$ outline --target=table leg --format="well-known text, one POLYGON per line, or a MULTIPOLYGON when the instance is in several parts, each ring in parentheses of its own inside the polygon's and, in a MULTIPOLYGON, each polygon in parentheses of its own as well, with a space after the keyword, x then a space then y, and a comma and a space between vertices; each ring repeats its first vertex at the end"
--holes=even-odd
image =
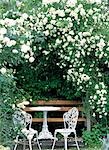
POLYGON ((43 114, 43 121, 42 130, 39 134, 38 139, 54 139, 54 138, 51 132, 49 132, 47 122, 47 111, 44 111, 43 114))

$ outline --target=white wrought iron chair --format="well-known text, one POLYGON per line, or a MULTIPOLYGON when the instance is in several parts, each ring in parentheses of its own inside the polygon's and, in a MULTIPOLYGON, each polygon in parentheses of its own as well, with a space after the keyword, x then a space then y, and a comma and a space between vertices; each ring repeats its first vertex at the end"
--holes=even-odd
POLYGON ((68 136, 72 133, 74 133, 75 137, 75 139, 76 145, 78 150, 80 150, 79 147, 77 140, 76 129, 75 129, 77 124, 78 116, 79 113, 77 108, 75 107, 73 107, 73 108, 69 110, 69 111, 64 113, 63 116, 64 124, 64 128, 62 129, 56 129, 54 133, 54 140, 53 144, 52 149, 53 150, 57 139, 56 135, 58 134, 56 133, 60 133, 63 137, 64 135, 64 138, 65 150, 67 150, 67 140, 68 136))
MULTIPOLYGON (((18 130, 19 131, 17 137, 16 135, 15 143, 16 143, 14 147, 14 150, 16 150, 16 148, 17 148, 20 136, 23 135, 28 141, 29 145, 29 149, 32 150, 32 141, 35 136, 35 139, 33 140, 36 140, 39 150, 41 150, 41 149, 38 139, 38 131, 33 129, 32 127, 31 129, 32 120, 32 116, 24 111, 20 110, 16 110, 13 115, 13 122, 16 128, 20 127, 20 131, 18 130)), ((23 150, 25 149, 25 143, 24 141, 23 150)))

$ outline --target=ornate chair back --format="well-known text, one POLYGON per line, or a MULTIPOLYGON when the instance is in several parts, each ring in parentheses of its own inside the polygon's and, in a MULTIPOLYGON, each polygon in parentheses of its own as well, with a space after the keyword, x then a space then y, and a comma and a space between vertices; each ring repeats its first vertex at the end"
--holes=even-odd
POLYGON ((79 113, 77 108, 75 107, 74 107, 67 112, 63 114, 64 126, 65 128, 70 129, 75 129, 76 127, 77 122, 79 113))
POLYGON ((24 111, 20 110, 16 110, 13 115, 13 122, 15 126, 19 126, 23 128, 28 128, 26 127, 30 128, 32 123, 32 116, 24 111))

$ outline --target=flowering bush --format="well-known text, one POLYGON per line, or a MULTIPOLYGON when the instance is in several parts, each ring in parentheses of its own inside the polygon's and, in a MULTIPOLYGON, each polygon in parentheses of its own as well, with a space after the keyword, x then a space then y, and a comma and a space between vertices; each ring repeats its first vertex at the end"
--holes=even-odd
POLYGON ((0 146, 0 150, 10 150, 10 148, 9 147, 5 147, 1 145, 0 146))
MULTIPOLYGON (((67 76, 63 74, 63 78, 67 78, 67 80, 71 80, 75 84, 78 91, 86 94, 86 96, 89 102, 90 106, 93 111, 94 118, 97 114, 101 119, 103 115, 107 115, 107 110, 106 106, 108 97, 108 89, 107 84, 104 78, 105 71, 103 67, 108 68, 109 56, 109 43, 107 35, 101 31, 105 29, 109 29, 109 17, 108 13, 104 9, 105 7, 95 3, 90 4, 89 2, 80 2, 75 3, 71 4, 70 2, 64 3, 60 3, 52 5, 43 6, 36 12, 36 16, 33 17, 34 24, 31 24, 31 30, 44 37, 44 42, 41 41, 37 42, 37 49, 35 45, 34 46, 38 52, 42 53, 48 60, 51 55, 55 54, 57 58, 56 65, 61 68, 67 68, 67 76)), ((31 41, 35 41, 34 37, 31 41)))
MULTIPOLYGON (((43 66, 46 67, 50 61, 59 69, 62 70, 62 78, 68 82, 72 82, 76 90, 76 92, 80 93, 81 97, 86 100, 92 111, 92 116, 102 118, 103 116, 107 116, 109 105, 108 107, 109 102, 108 99, 109 95, 108 86, 109 88, 108 79, 108 72, 107 72, 109 65, 109 13, 104 5, 99 3, 95 3, 94 0, 92 4, 88 1, 73 1, 53 3, 45 5, 47 1, 43 1, 45 2, 36 10, 34 9, 27 13, 22 13, 21 8, 23 6, 18 6, 20 11, 15 11, 11 10, 3 14, 3 16, 0 20, 0 55, 1 53, 0 62, 0 80, 3 81, 3 86, 1 83, 1 94, 3 105, 10 108, 14 108, 16 104, 23 100, 27 98, 27 93, 24 92, 21 87, 18 90, 18 86, 15 81, 16 79, 17 70, 20 65, 27 64, 31 66, 31 68, 38 72, 41 68, 37 64, 43 63, 40 61, 44 60, 43 66), (9 81, 8 84, 4 84, 5 79, 9 81), (33 66, 36 66, 35 70, 33 66)), ((30 98, 29 94, 28 98, 30 98)))

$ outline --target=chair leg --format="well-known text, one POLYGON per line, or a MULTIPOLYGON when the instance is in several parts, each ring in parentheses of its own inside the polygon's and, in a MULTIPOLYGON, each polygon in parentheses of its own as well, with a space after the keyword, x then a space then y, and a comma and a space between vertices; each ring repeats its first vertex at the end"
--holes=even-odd
POLYGON ((18 143, 16 143, 14 147, 14 150, 16 150, 16 149, 18 145, 18 143))
POLYGON ((74 132, 76 145, 78 150, 80 150, 77 140, 77 137, 76 132, 74 132))
POLYGON ((24 138, 23 150, 25 150, 26 146, 26 140, 24 138))
POLYGON ((36 139, 37 141, 38 146, 39 150, 41 150, 41 149, 38 139, 36 139))
POLYGON ((65 146, 65 150, 67 150, 67 137, 64 137, 64 140, 65 144, 64 142, 65 146))
POLYGON ((32 150, 32 146, 31 139, 29 139, 29 146, 30 150, 32 150))
POLYGON ((56 132, 54 135, 54 139, 52 149, 53 150, 57 139, 56 136, 56 132))
POLYGON ((14 150, 16 150, 16 149, 18 145, 18 141, 19 135, 18 135, 15 140, 16 140, 16 143, 14 147, 14 150))
POLYGON ((56 139, 54 139, 52 149, 53 150, 56 142, 56 139))
POLYGON ((39 150, 41 150, 41 148, 39 142, 37 133, 36 132, 36 137, 37 143, 39 150))

